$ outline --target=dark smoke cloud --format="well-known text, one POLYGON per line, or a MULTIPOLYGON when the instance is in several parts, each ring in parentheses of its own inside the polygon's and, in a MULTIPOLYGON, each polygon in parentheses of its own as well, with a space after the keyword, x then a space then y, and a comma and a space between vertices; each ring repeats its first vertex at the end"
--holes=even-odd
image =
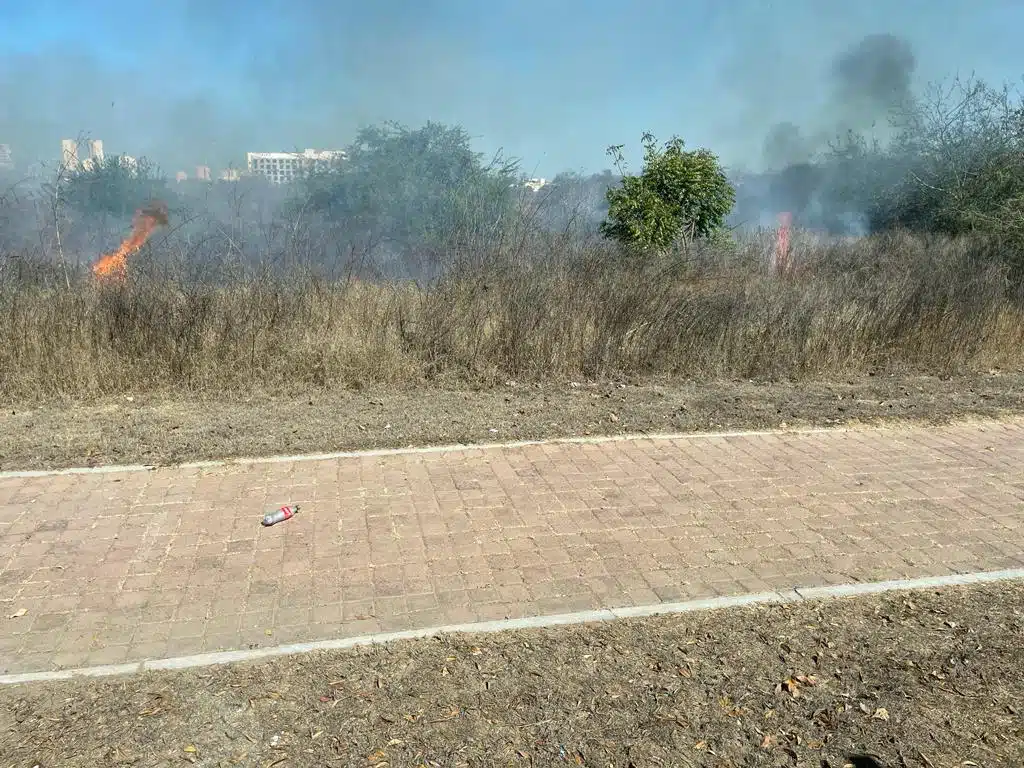
POLYGON ((809 161, 815 148, 812 140, 805 136, 797 125, 787 120, 776 124, 769 129, 764 141, 763 152, 765 163, 769 168, 780 168, 809 161))
POLYGON ((890 120, 896 111, 913 105, 916 58, 909 41, 891 34, 870 34, 838 53, 827 67, 824 80, 826 91, 821 100, 821 109, 800 123, 789 120, 776 123, 769 128, 763 138, 761 163, 764 173, 746 177, 741 186, 734 224, 772 225, 778 213, 785 211, 792 213, 798 226, 859 233, 864 231, 864 213, 835 193, 847 181, 839 177, 851 170, 847 167, 842 170, 823 161, 833 147, 841 143, 851 134, 884 142, 891 136, 890 120))
POLYGON ((912 81, 916 66, 916 58, 908 41, 890 34, 874 34, 865 37, 851 48, 839 55, 833 63, 832 74, 835 89, 834 98, 842 113, 843 122, 851 129, 888 116, 892 110, 908 104, 912 98, 912 81))
POLYGON ((777 123, 768 130, 763 143, 763 164, 767 169, 778 170, 809 162, 832 141, 848 132, 872 129, 877 137, 884 138, 888 132, 888 121, 894 110, 910 104, 913 99, 913 79, 916 67, 916 59, 909 41, 890 34, 871 34, 836 56, 831 63, 828 80, 829 89, 822 112, 802 127, 789 121, 777 123))

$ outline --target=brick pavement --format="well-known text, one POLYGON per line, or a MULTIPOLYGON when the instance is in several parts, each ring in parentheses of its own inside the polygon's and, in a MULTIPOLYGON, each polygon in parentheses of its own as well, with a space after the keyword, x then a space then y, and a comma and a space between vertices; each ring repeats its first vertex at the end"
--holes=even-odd
POLYGON ((1024 419, 994 423, 915 428, 555 444, 99 474, 0 478, 0 670, 11 673, 103 664, 447 624, 853 581, 934 575, 1024 566, 1024 419), (305 506, 297 518, 265 530, 258 522, 265 510, 290 501, 305 506))

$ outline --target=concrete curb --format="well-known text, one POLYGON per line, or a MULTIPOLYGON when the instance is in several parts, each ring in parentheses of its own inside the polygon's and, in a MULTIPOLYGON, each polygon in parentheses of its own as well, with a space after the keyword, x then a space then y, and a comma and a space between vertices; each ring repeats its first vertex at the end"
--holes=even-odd
MULTIPOLYGON (((478 450, 512 449, 548 445, 598 444, 641 440, 662 441, 686 439, 700 440, 705 439, 779 435, 808 435, 826 433, 842 433, 854 431, 853 427, 835 426, 837 427, 680 433, 634 433, 618 435, 557 438, 503 442, 477 443, 464 443, 415 447, 370 449, 306 454, 232 458, 163 465, 108 465, 92 467, 75 467, 47 470, 16 470, 0 471, 0 478, 25 478, 85 474, 99 474, 156 471, 162 469, 203 469, 230 466, 243 466, 295 462, 306 462, 368 457, 464 452, 478 450)), ((858 431, 893 429, 894 425, 857 427, 858 431)))
POLYGON ((932 589, 1024 579, 1024 568, 930 577, 805 588, 800 587, 778 592, 763 592, 679 602, 586 611, 563 614, 461 624, 281 645, 272 647, 218 652, 91 667, 0 675, 0 685, 61 681, 85 677, 97 678, 157 671, 170 671, 260 660, 317 651, 338 651, 359 646, 433 637, 441 634, 466 633, 481 634, 589 623, 770 604, 794 603, 867 596, 896 591, 932 589))

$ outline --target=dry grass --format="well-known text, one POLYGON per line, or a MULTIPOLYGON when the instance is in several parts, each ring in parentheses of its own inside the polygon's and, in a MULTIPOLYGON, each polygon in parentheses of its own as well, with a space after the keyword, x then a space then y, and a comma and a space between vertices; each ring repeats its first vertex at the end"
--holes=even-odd
POLYGON ((1024 687, 1024 591, 1017 583, 791 605, 736 609, 671 617, 478 636, 456 636, 178 673, 12 687, 0 691, 0 754, 17 766, 179 765, 214 766, 700 766, 705 768, 795 766, 840 768, 853 753, 877 754, 883 766, 913 768, 1024 765, 1024 732, 1020 710, 1024 687))
POLYGON ((999 260, 978 243, 892 235, 848 241, 796 240, 798 274, 783 280, 765 271, 765 239, 752 238, 735 247, 686 251, 636 267, 610 251, 590 248, 572 256, 488 254, 431 285, 322 280, 308 271, 248 277, 213 285, 140 268, 125 285, 99 285, 82 277, 68 290, 58 282, 23 276, 0 281, 0 396, 15 403, 50 397, 79 398, 142 392, 300 392, 379 383, 411 385, 442 381, 488 385, 508 379, 530 380, 670 374, 706 378, 819 378, 896 366, 935 373, 1017 366, 1024 358, 1024 313, 1019 289, 1009 286, 999 260))

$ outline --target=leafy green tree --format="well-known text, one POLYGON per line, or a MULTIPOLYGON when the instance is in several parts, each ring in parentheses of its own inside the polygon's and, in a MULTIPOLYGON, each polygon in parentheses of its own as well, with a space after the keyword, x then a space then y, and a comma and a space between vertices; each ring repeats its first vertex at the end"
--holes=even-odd
POLYGON ((61 201, 77 212, 88 215, 103 214, 119 217, 129 216, 149 201, 166 197, 168 183, 156 167, 143 158, 130 162, 119 156, 113 155, 105 158, 102 162, 89 164, 80 170, 70 173, 61 183, 59 193, 61 201))
MULTIPOLYGON (((632 247, 662 249, 668 247, 681 237, 691 238, 708 237, 724 226, 725 219, 735 202, 735 192, 716 156, 707 149, 685 151, 682 139, 674 137, 660 149, 651 133, 645 133, 642 138, 644 165, 640 175, 623 174, 620 186, 607 191, 609 209, 607 219, 601 225, 601 231, 605 236, 632 247)), ((621 173, 624 164, 620 145, 608 149, 621 173)))
POLYGON ((512 210, 517 164, 499 159, 488 162, 470 147, 470 138, 464 129, 431 122, 414 131, 394 122, 362 129, 347 151, 347 159, 336 169, 307 177, 298 203, 379 242, 400 246, 442 246, 470 236, 493 231, 512 210))

